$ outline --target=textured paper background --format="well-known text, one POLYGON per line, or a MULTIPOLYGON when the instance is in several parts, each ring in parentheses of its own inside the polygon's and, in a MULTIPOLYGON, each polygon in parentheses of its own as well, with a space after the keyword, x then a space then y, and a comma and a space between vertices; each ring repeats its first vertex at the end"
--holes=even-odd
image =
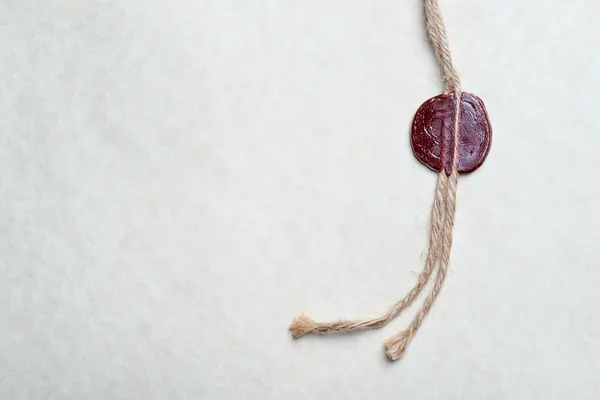
POLYGON ((415 309, 383 330, 350 336, 291 340, 287 326, 303 310, 318 319, 376 315, 411 288, 423 264, 435 175, 415 161, 408 144, 408 126, 418 105, 441 90, 440 78, 424 36, 419 0, 381 1, 31 0, 0 0, 0 398, 7 399, 595 399, 600 397, 600 334, 598 249, 600 236, 599 108, 600 70, 598 1, 441 0, 453 52, 465 88, 486 101, 494 130, 494 145, 484 167, 460 181, 452 270, 439 300, 403 360, 391 364, 384 360, 382 341, 407 324, 415 309))

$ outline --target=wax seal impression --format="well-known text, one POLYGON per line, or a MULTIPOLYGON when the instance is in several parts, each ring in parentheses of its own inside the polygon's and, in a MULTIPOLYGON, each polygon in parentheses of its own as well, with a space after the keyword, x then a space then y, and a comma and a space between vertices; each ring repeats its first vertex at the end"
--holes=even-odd
POLYGON ((482 165, 490 149, 492 134, 491 125, 484 104, 481 99, 470 93, 462 92, 460 98, 460 107, 457 107, 457 97, 455 93, 439 95, 428 100, 419 107, 413 120, 411 134, 411 143, 414 154, 420 162, 433 170, 450 175, 453 166, 455 151, 458 150, 457 165, 457 171, 462 174, 472 172, 482 165), (454 134, 458 125, 458 135, 454 134))

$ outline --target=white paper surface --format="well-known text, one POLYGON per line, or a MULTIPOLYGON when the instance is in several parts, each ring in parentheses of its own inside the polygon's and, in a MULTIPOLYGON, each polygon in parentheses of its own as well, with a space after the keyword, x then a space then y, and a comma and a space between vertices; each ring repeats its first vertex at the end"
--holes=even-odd
POLYGON ((408 291, 423 265, 435 175, 416 161, 409 146, 408 126, 419 104, 442 91, 438 71, 424 35, 420 1, 217 1, 195 0, 149 1, 3 0, 0 9, 0 399, 597 399, 600 395, 600 334, 598 247, 600 236, 599 108, 600 72, 598 2, 440 0, 453 53, 465 89, 485 100, 494 130, 493 147, 483 168, 460 180, 451 273, 436 305, 403 359, 391 364, 384 359, 382 341, 410 323, 415 307, 383 330, 353 335, 292 340, 286 327, 302 311, 319 320, 377 315, 408 291))

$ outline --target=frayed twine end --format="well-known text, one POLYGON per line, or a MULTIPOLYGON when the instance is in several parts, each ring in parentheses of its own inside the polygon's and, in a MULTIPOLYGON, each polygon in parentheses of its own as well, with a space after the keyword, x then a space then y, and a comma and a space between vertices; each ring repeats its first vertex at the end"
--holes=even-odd
POLYGON ((385 343, 385 353, 387 357, 390 361, 395 361, 402 357, 404 354, 408 343, 406 331, 402 331, 388 339, 385 343))
POLYGON ((294 338, 299 338, 303 336, 308 333, 310 333, 316 328, 317 324, 310 318, 306 315, 302 314, 293 321, 289 328, 294 338))

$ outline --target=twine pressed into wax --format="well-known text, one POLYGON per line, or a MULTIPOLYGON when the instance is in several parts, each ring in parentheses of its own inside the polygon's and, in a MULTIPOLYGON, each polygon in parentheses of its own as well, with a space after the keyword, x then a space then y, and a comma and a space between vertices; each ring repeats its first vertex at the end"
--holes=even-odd
MULTIPOLYGON (((381 316, 369 319, 341 320, 330 322, 316 322, 304 314, 296 318, 291 325, 290 329, 294 337, 298 338, 306 334, 323 334, 382 328, 413 303, 427 285, 434 271, 436 276, 430 293, 407 329, 399 332, 388 339, 385 343, 385 353, 390 360, 396 360, 401 357, 417 332, 440 292, 446 277, 449 264, 452 243, 454 219, 456 207, 458 149, 455 147, 451 173, 448 175, 443 171, 439 173, 431 215, 431 222, 428 253, 424 268, 415 285, 404 298, 395 303, 381 316)), ((453 65, 444 25, 437 0, 424 0, 424 12, 426 31, 440 69, 446 93, 455 93, 457 108, 455 115, 454 144, 458 146, 461 89, 459 77, 453 65)))

